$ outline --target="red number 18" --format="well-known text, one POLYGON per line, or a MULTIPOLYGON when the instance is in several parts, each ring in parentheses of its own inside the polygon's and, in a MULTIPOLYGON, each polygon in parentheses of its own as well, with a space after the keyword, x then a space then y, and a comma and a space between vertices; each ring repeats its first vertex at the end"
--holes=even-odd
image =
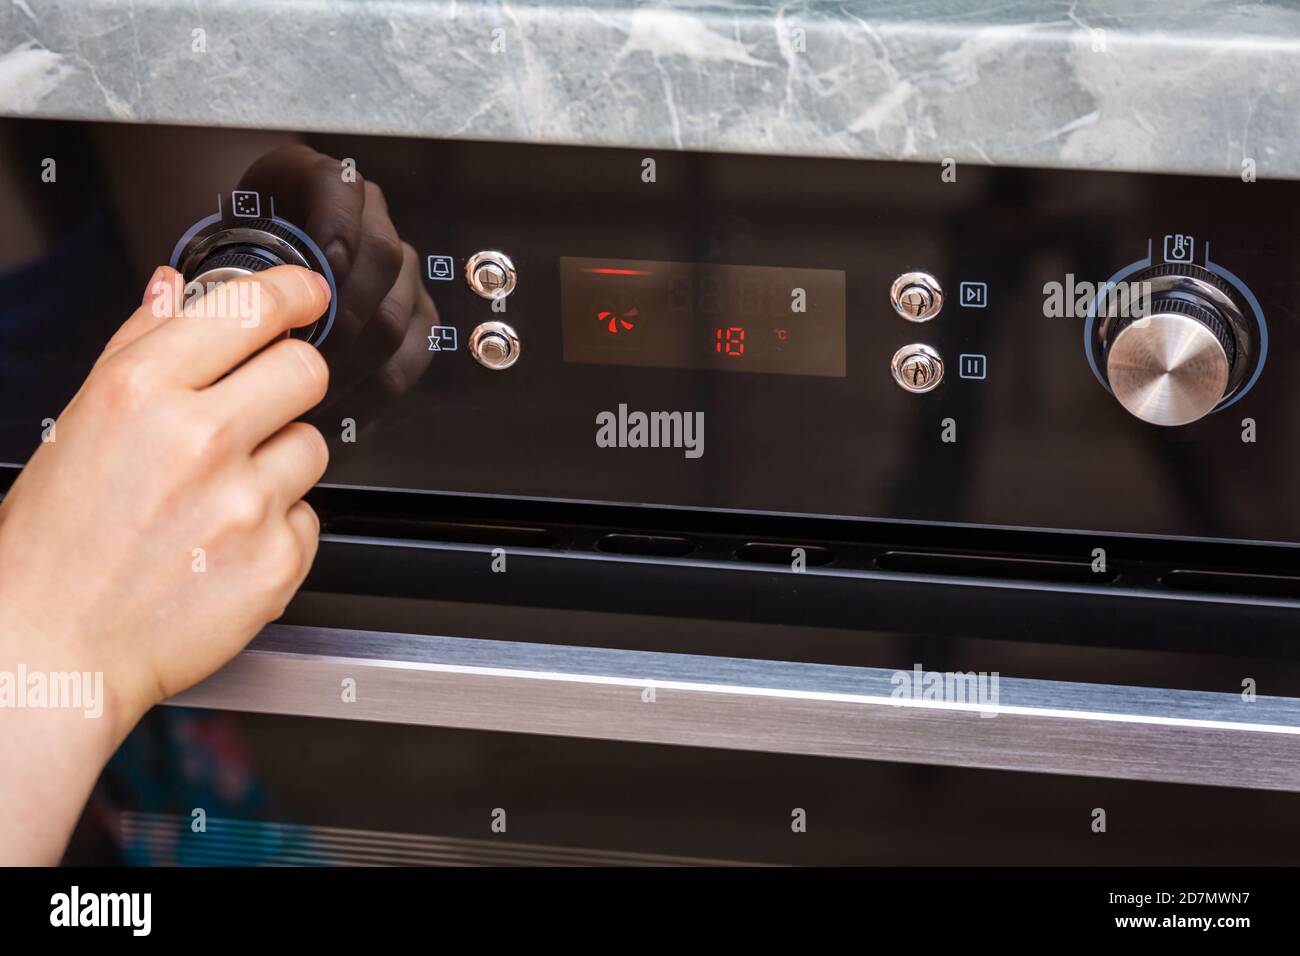
POLYGON ((745 346, 744 347, 745 331, 742 327, 730 327, 728 328, 717 328, 716 334, 715 352, 731 356, 740 356, 744 354, 745 346))

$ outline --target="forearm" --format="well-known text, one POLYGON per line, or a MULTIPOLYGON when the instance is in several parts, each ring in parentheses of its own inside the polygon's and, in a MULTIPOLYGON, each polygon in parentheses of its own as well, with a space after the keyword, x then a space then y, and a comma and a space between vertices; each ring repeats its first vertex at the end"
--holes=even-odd
POLYGON ((78 668, 77 663, 50 649, 58 647, 58 641, 45 641, 0 615, 0 865, 50 865, 58 863, 87 798, 102 769, 138 716, 124 714, 103 673, 78 668))
POLYGON ((230 660, 262 625, 279 615, 312 566, 319 538, 319 520, 303 497, 325 472, 329 449, 318 430, 297 420, 323 399, 329 370, 313 346, 286 336, 325 313, 332 290, 323 276, 284 265, 226 283, 226 294, 211 293, 177 316, 181 276, 165 266, 156 271, 141 305, 108 343, 82 388, 57 418, 57 439, 40 443, 0 506, 0 678, 9 687, 0 703, 0 863, 56 863, 103 765, 149 707, 197 683, 230 660), (238 303, 258 303, 253 324, 238 303))

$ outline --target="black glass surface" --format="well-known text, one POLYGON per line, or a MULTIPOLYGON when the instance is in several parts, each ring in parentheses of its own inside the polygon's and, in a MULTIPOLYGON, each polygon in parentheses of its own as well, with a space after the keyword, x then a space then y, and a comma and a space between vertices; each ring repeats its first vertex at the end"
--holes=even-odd
POLYGON ((331 394, 312 418, 332 441, 331 485, 952 524, 1300 543, 1300 513, 1294 492, 1300 407, 1294 400, 1300 244, 1285 213, 1300 201, 1297 183, 962 166, 954 183, 930 165, 679 153, 659 154, 654 182, 644 181, 641 151, 14 120, 0 122, 7 201, 0 213, 0 460, 20 465, 76 388, 104 341, 137 303, 146 278, 195 224, 249 192, 319 246, 336 282, 337 315, 320 345, 332 368, 331 394), (832 374, 835 347, 802 364, 735 375, 714 364, 751 358, 721 353, 695 367, 565 361, 564 260, 652 261, 843 274, 843 374, 832 374), (1167 235, 1188 237, 1198 263, 1209 257, 1242 281, 1266 318, 1269 354, 1257 381, 1236 403, 1192 425, 1165 430, 1138 421, 1118 406, 1088 364, 1082 320, 1045 315, 1046 285, 1067 280, 1100 282, 1149 255, 1159 262, 1167 235), (620 409, 703 414, 704 453, 692 459, 679 448, 600 447, 597 416, 620 409), (911 268, 932 271, 948 294, 943 311, 929 323, 907 323, 889 307, 889 284, 911 268), (890 377, 890 357, 912 341, 930 344, 948 360, 947 380, 929 395, 906 394, 890 377), (471 292, 461 274, 470 255, 489 248, 507 252, 518 268, 519 286, 501 308, 471 292), (505 372, 483 369, 467 352, 471 330, 484 321, 507 321, 521 337, 522 357, 505 372), (43 179, 46 158, 57 162, 57 178, 43 179))

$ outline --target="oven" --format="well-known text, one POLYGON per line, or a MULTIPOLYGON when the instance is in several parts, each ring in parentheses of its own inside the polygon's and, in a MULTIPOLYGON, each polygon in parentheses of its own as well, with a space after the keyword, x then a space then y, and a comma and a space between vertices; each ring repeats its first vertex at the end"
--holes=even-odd
MULTIPOLYGON (((954 818, 936 793, 972 792, 968 813, 1020 828, 1019 861, 1043 862, 1033 835, 1049 827, 1043 794, 1064 792, 1081 815, 1108 799, 1144 823, 1130 860, 1262 862, 1280 852, 1270 841, 1188 847, 1178 835, 1227 804, 1289 839, 1300 775, 1300 674, 1293 647, 1300 610, 1297 382, 1300 243, 1277 211, 1300 205, 1296 181, 686 152, 5 118, 0 127, 10 172, 41 183, 5 212, 5 229, 29 252, 0 278, 7 310, 0 349, 0 463, 11 482, 160 261, 173 264, 196 290, 287 261, 322 272, 335 290, 329 312, 295 334, 316 344, 331 366, 330 394, 308 417, 329 440, 331 467, 309 498, 324 522, 318 562, 290 608, 225 669, 153 714, 110 768, 97 798, 115 820, 104 837, 131 861, 267 862, 949 862, 954 818), (222 842, 191 841, 177 769, 216 806, 222 842), (229 758, 195 771, 175 748, 200 737, 229 758), (792 845, 800 812, 830 824, 792 845), (925 834, 905 848, 861 833, 925 834)), ((1089 841, 1087 823, 1058 849, 1073 862, 1117 861, 1089 841)), ((983 860, 990 847, 968 840, 958 861, 983 860)), ((73 847, 91 856, 102 844, 92 831, 73 847)))

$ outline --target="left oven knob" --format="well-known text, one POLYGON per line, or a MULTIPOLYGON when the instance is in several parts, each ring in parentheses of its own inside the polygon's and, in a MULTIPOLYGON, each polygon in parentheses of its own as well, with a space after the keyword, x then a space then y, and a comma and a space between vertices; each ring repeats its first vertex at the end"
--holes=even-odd
MULTIPOLYGON (((280 265, 288 264, 318 271, 316 257, 293 231, 274 219, 254 219, 234 225, 225 225, 197 234, 182 252, 176 266, 187 286, 195 284, 202 289, 280 265)), ((291 331, 293 337, 314 341, 321 320, 291 331)))
POLYGON ((186 277, 187 283, 193 281, 204 287, 255 273, 271 266, 266 260, 243 252, 230 252, 212 256, 202 263, 197 274, 192 277, 186 277))

